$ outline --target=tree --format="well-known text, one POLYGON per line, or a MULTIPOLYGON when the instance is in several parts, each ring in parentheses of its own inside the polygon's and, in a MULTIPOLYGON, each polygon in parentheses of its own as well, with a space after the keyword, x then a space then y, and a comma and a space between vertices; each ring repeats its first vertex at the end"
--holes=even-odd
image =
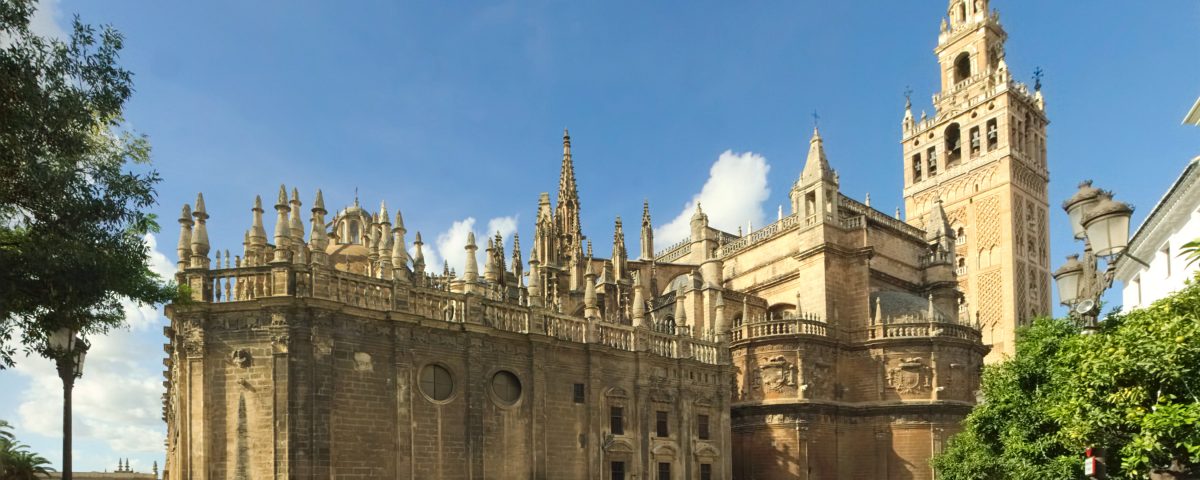
POLYGON ((1014 358, 997 365, 985 367, 982 379, 983 402, 974 409, 965 422, 963 431, 951 438, 945 451, 934 457, 932 462, 939 479, 958 480, 1009 479, 1063 479, 1082 478, 1080 450, 1070 444, 1050 409, 1063 388, 1064 370, 1070 367, 1061 363, 1061 351, 1075 338, 1079 337, 1080 330, 1074 323, 1041 317, 1019 332, 1014 358))
POLYGON ((117 63, 124 38, 111 27, 96 29, 75 19, 69 39, 43 38, 29 31, 30 18, 36 6, 32 0, 0 0, 0 283, 0 368, 13 366, 18 344, 27 353, 45 353, 48 334, 65 327, 87 334, 101 334, 124 323, 122 298, 141 303, 162 303, 176 297, 176 289, 149 270, 146 234, 157 230, 154 216, 144 211, 155 202, 154 187, 160 177, 148 167, 150 148, 146 137, 125 131, 122 110, 132 91, 132 74, 117 63))
POLYGON ((29 451, 27 446, 16 441, 14 436, 9 430, 11 426, 6 422, 0 419, 0 480, 31 480, 41 478, 48 478, 53 469, 49 467, 49 461, 37 454, 29 451))
POLYGON ((1091 446, 1104 448, 1111 478, 1145 478, 1146 474, 1165 471, 1200 473, 1200 363, 1200 282, 1193 281, 1184 289, 1145 308, 1109 315, 1095 335, 1080 335, 1079 329, 1069 320, 1040 319, 1019 333, 1015 358, 985 369, 983 381, 984 402, 968 416, 964 431, 952 438, 946 450, 932 461, 940 479, 1082 478, 1082 449, 1091 446))

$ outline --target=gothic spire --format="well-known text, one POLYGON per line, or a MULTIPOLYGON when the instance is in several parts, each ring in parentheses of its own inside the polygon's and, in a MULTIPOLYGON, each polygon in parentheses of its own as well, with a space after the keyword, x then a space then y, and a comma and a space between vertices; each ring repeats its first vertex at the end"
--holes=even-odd
POLYGON ((641 228, 641 251, 640 260, 652 260, 654 256, 653 237, 652 225, 650 211, 648 204, 648 200, 644 200, 641 228))
POLYGON ((519 239, 519 234, 514 233, 513 237, 512 266, 512 272, 516 278, 519 286, 522 276, 522 258, 519 239))
MULTIPOLYGON (((403 277, 407 277, 408 266, 407 265, 407 256, 405 236, 406 230, 403 224, 403 219, 400 211, 398 209, 395 216, 395 224, 392 229, 393 241, 392 239, 391 263, 396 272, 403 277)), ((400 278, 406 281, 407 278, 400 278)))

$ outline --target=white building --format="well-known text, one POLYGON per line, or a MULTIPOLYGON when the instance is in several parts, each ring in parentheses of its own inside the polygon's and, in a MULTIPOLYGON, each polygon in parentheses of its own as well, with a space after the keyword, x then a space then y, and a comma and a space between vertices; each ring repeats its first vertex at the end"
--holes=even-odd
POLYGON ((1179 255, 1182 245, 1200 237, 1200 156, 1190 162, 1131 238, 1127 253, 1146 262, 1149 267, 1129 258, 1121 258, 1116 267, 1116 279, 1123 283, 1123 305, 1125 310, 1144 307, 1182 288, 1187 280, 1192 278, 1200 267, 1200 262, 1188 266, 1186 260, 1179 255))

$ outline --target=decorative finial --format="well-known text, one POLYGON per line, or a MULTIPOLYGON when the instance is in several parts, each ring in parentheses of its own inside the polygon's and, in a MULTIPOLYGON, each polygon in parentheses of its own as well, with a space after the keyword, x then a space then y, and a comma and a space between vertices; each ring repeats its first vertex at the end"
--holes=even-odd
POLYGON ((906 86, 904 91, 904 95, 906 100, 906 104, 905 109, 911 109, 911 96, 913 92, 911 86, 906 86))
POLYGON ((1035 68, 1033 72, 1034 84, 1034 89, 1036 93, 1041 90, 1042 84, 1042 80, 1044 73, 1040 66, 1035 68))
POLYGON ((813 121, 813 125, 814 133, 818 130, 820 117, 817 111, 815 109, 812 114, 813 121))

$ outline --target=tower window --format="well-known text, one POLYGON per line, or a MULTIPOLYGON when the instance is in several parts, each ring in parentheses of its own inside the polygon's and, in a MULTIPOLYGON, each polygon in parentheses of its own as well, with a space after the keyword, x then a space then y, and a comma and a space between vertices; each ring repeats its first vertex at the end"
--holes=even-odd
POLYGON ((927 172, 928 177, 934 177, 937 173, 937 153, 935 147, 931 147, 926 151, 928 167, 927 172))
POLYGON ((657 480, 671 480, 671 464, 666 462, 659 462, 657 470, 657 480))
POLYGON ((922 168, 921 157, 920 153, 912 155, 912 180, 914 183, 922 181, 922 168))
POLYGON ((963 51, 956 59, 954 63, 955 79, 955 83, 961 82, 971 77, 971 65, 969 53, 963 51))
POLYGON ((573 399, 574 403, 579 404, 585 403, 585 388, 584 384, 580 383, 574 383, 573 386, 573 399))
POLYGON ((990 151, 996 148, 998 144, 998 133, 997 120, 993 118, 986 123, 987 135, 987 149, 990 151))
POLYGON ((981 141, 980 130, 977 125, 970 130, 970 153, 972 157, 978 156, 981 152, 981 141))
POLYGON ((698 438, 702 440, 706 440, 710 439, 709 419, 708 415, 698 415, 697 421, 698 431, 698 438))
POLYGON ((945 135, 945 149, 947 153, 947 165, 956 165, 961 158, 961 133, 959 124, 955 123, 946 128, 945 135))
POLYGON ((809 191, 805 196, 805 200, 806 210, 805 212, 806 216, 813 216, 817 214, 816 207, 816 198, 815 191, 809 191))

